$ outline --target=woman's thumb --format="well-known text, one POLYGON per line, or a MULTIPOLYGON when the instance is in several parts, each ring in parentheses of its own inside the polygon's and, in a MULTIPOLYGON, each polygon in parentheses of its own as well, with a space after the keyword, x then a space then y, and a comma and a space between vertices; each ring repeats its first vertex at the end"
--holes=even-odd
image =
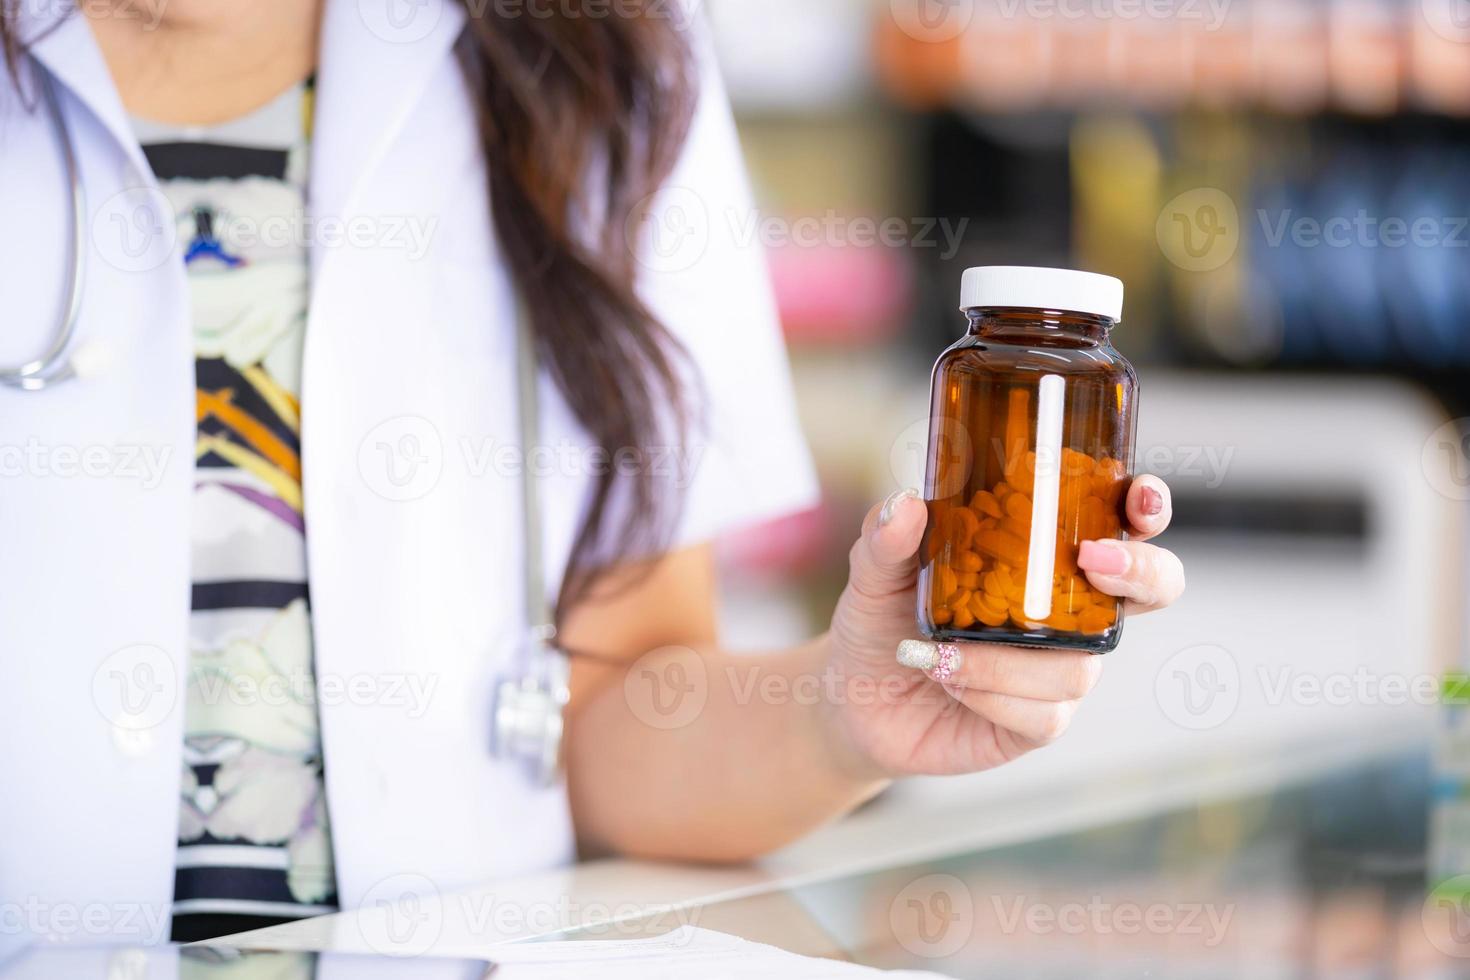
POLYGON ((891 496, 881 505, 872 510, 865 521, 862 536, 851 551, 851 585, 859 592, 870 597, 879 598, 905 591, 912 586, 917 567, 917 554, 927 519, 927 511, 917 491, 903 490, 891 496))

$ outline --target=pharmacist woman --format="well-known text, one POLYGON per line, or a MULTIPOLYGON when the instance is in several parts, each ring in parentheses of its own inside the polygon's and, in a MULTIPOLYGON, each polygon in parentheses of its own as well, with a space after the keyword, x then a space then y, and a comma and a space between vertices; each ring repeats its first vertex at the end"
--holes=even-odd
MULTIPOLYGON (((606 853, 710 862, 749 860, 859 805, 896 776, 974 772, 1003 764, 1057 738, 1097 680, 1102 662, 1084 655, 972 646, 945 685, 894 658, 914 628, 915 558, 926 510, 913 493, 874 507, 852 547, 850 583, 824 636, 756 658, 732 658, 717 641, 711 539, 811 505, 816 497, 761 256, 736 240, 731 220, 751 207, 728 106, 707 49, 676 3, 631 0, 593 18, 573 4, 259 0, 248 18, 209 0, 107 0, 81 5, 5 4, 0 84, 1 364, 27 365, 72 327, 63 365, 10 371, 0 392, 0 624, 0 900, 9 933, 65 933, 50 910, 93 909, 86 928, 135 939, 198 938, 363 904, 384 886, 441 891, 606 853), (561 779, 546 787, 491 750, 495 691, 527 645, 517 393, 517 295, 523 302, 541 375, 535 498, 560 647, 573 652, 561 779), (628 695, 649 677, 700 688, 698 709, 671 726, 628 695), (750 670, 790 685, 818 675, 840 681, 821 701, 744 696, 750 670), (852 696, 878 683, 884 698, 852 696)), ((1094 585, 1141 612, 1167 605, 1183 588, 1179 562, 1145 542, 1170 521, 1167 488, 1142 478, 1127 498, 1134 542, 1087 547, 1082 560, 1094 585)))

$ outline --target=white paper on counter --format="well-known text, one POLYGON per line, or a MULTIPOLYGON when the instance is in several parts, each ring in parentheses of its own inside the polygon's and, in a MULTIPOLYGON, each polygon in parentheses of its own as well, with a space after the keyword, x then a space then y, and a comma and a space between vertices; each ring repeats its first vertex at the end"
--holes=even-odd
POLYGON ((594 966, 599 980, 862 980, 882 977, 891 980, 939 980, 940 974, 909 971, 888 972, 829 960, 803 957, 775 948, 705 929, 686 925, 664 936, 641 940, 530 943, 496 947, 492 956, 498 967, 491 976, 495 980, 583 980, 594 966))

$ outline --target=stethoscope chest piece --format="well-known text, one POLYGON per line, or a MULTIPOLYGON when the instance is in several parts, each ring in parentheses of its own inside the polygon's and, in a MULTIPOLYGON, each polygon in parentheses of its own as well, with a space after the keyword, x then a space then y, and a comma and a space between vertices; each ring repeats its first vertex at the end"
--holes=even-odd
POLYGON ((506 677, 497 685, 494 709, 493 739, 495 756, 503 761, 518 760, 527 766, 534 781, 541 786, 553 785, 559 778, 561 749, 564 732, 564 710, 570 700, 570 660, 564 652, 537 636, 530 641, 533 648, 522 655, 524 670, 518 677, 506 677))

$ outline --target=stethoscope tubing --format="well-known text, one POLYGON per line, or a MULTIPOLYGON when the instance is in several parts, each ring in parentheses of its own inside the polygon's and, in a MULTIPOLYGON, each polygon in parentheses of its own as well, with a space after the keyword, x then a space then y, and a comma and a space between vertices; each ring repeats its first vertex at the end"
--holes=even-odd
POLYGON ((27 391, 39 391, 74 377, 74 371, 67 355, 75 334, 80 314, 84 284, 85 260, 83 245, 85 234, 86 195, 69 127, 63 113, 53 77, 37 60, 32 59, 42 96, 62 158, 69 192, 70 226, 67 253, 67 274, 63 292, 62 312, 52 333, 49 345, 39 357, 16 367, 0 369, 0 384, 27 391))

